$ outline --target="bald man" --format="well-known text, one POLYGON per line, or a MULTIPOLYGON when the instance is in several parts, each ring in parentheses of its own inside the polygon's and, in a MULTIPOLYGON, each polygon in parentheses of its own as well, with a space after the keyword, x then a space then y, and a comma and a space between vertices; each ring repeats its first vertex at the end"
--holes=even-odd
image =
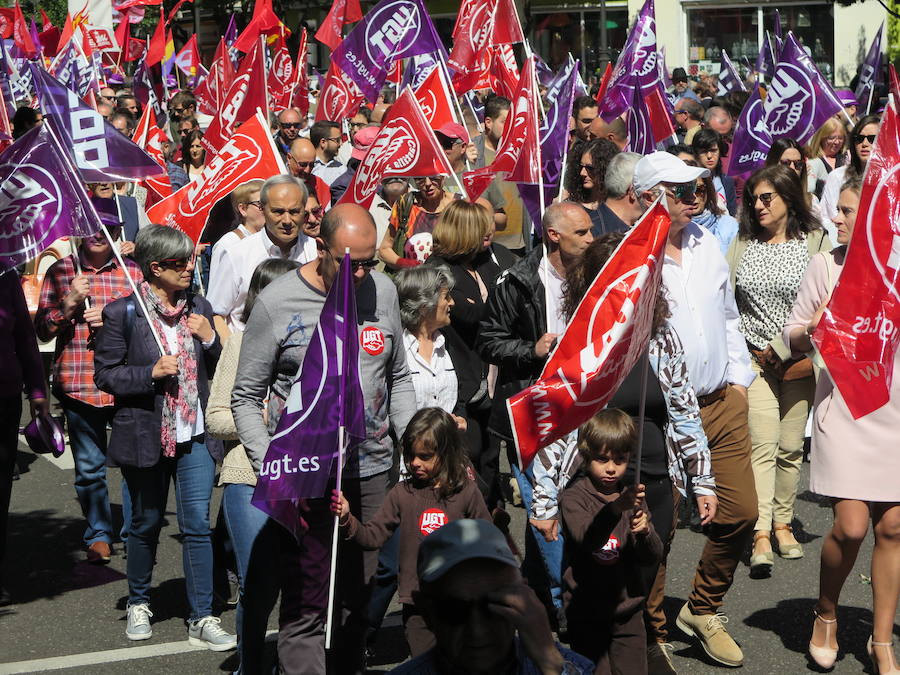
POLYGON ((611 123, 606 123, 603 118, 598 116, 593 121, 588 128, 587 133, 588 139, 600 138, 604 138, 612 142, 618 147, 620 151, 624 151, 628 142, 628 134, 627 127, 624 120, 620 117, 616 118, 611 123))
POLYGON ((315 163, 316 155, 315 148, 309 138, 297 138, 291 142, 287 158, 287 164, 291 173, 305 182, 310 193, 315 194, 320 205, 326 209, 330 208, 331 202, 331 192, 329 186, 320 178, 312 173, 312 169, 315 163))
POLYGON ((288 108, 279 113, 277 119, 278 129, 274 137, 276 144, 285 156, 289 151, 292 142, 297 139, 302 126, 302 119, 298 111, 292 108, 288 108))
MULTIPOLYGON (((358 447, 358 462, 347 462, 342 487, 354 513, 363 523, 371 520, 388 491, 388 476, 395 450, 389 430, 399 439, 416 408, 415 395, 404 353, 398 300, 395 286, 387 276, 375 270, 376 230, 371 215, 356 204, 341 204, 324 215, 317 240, 318 258, 272 282, 258 297, 246 327, 231 404, 238 432, 252 465, 259 471, 288 395, 314 332, 327 294, 336 278, 345 250, 349 250, 357 301, 360 380, 365 408, 366 438, 358 447), (268 395, 268 427, 263 414, 264 401, 268 395)), ((326 659, 324 640, 333 516, 325 499, 314 499, 303 517, 309 528, 298 544, 271 520, 274 536, 266 538, 266 528, 256 539, 251 574, 277 585, 281 564, 282 592, 278 656, 285 673, 364 673, 365 613, 369 595, 367 585, 375 570, 378 552, 365 552, 341 539, 338 586, 346 620, 334 636, 340 648, 326 659)), ((244 626, 253 633, 253 653, 242 652, 241 663, 260 663, 264 647, 265 621, 256 627, 244 626)), ((259 588, 259 596, 272 597, 267 589, 259 588)))

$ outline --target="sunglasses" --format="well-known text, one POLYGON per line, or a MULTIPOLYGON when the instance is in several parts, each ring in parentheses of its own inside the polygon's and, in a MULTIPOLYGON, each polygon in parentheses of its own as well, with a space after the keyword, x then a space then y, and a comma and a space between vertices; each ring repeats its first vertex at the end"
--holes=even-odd
POLYGON ((350 122, 348 126, 352 129, 360 129, 366 125, 368 123, 364 122, 350 122))
POLYGON ((581 163, 580 166, 580 170, 586 171, 588 173, 592 173, 594 169, 594 165, 590 165, 581 163))
POLYGON ((697 192, 697 187, 696 183, 681 183, 666 188, 666 193, 670 196, 679 201, 683 201, 686 199, 692 198, 697 192))
POLYGON ((442 181, 442 176, 426 176, 424 177, 415 177, 414 179, 416 183, 420 185, 424 185, 428 181, 434 184, 438 184, 442 181))
POLYGON ((771 191, 766 193, 762 193, 758 195, 749 195, 750 206, 754 206, 757 200, 761 201, 764 207, 768 208, 774 198, 779 194, 771 191))
POLYGON ((281 128, 290 129, 297 129, 301 128, 302 124, 303 123, 280 123, 281 128))
POLYGON ((861 144, 866 140, 871 146, 875 141, 878 134, 870 134, 866 135, 858 134, 854 136, 854 141, 856 145, 861 144))
POLYGON ((325 207, 320 206, 307 210, 307 215, 313 217, 317 219, 321 218, 325 212, 325 207))
POLYGON ((190 128, 188 129, 183 129, 179 130, 179 134, 182 136, 186 136, 194 129, 190 128))
POLYGON ((792 167, 797 170, 801 170, 805 163, 803 159, 792 160, 790 159, 783 159, 779 162, 782 166, 792 167))
POLYGON ((157 264, 161 267, 174 270, 179 273, 184 271, 191 265, 193 265, 196 257, 192 256, 188 258, 173 258, 160 260, 157 264))
POLYGON ((312 167, 314 165, 314 161, 306 161, 302 162, 298 161, 289 155, 294 164, 295 164, 299 167, 306 168, 312 167))
POLYGON ((249 206, 253 206, 260 210, 264 209, 263 208, 261 201, 257 200, 255 201, 244 202, 244 204, 249 206))
MULTIPOLYGON (((373 269, 379 264, 379 260, 375 257, 370 259, 362 260, 350 260, 351 269, 355 272, 360 269, 363 269, 369 271, 373 269)), ((336 255, 329 250, 328 252, 335 261, 338 265, 343 258, 343 254, 339 255, 336 255)))

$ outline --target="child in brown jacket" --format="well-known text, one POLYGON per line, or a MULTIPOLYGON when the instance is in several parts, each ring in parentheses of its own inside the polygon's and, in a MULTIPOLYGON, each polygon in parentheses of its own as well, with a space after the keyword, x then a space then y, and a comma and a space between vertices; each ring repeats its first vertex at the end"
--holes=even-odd
POLYGON ((564 585, 567 618, 571 648, 597 662, 596 674, 621 673, 631 675, 647 672, 645 631, 642 610, 647 591, 639 573, 639 566, 657 563, 663 555, 663 545, 651 524, 644 498, 644 485, 624 485, 622 481, 631 455, 637 444, 635 425, 630 416, 618 409, 607 409, 599 412, 579 428, 577 449, 582 458, 582 468, 571 484, 560 495, 559 504, 565 536, 564 585))

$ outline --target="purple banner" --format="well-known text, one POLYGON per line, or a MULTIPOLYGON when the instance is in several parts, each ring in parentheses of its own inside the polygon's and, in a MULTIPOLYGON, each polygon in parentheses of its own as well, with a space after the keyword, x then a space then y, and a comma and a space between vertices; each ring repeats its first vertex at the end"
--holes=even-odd
POLYGON ((44 114, 52 116, 49 121, 61 136, 61 140, 70 150, 77 168, 85 182, 117 182, 142 179, 160 174, 163 170, 152 157, 108 123, 98 112, 84 104, 75 93, 68 89, 47 72, 34 65, 31 70, 44 114))
POLYGON ((772 137, 767 128, 765 121, 765 112, 758 85, 754 86, 750 97, 744 107, 736 125, 729 156, 728 174, 734 176, 745 175, 762 166, 771 147, 772 137))
POLYGON ((747 91, 742 79, 733 63, 729 57, 726 50, 722 49, 721 53, 720 70, 718 77, 718 90, 717 94, 721 96, 733 91, 747 91))
POLYGON ((881 43, 884 24, 882 24, 872 43, 862 66, 858 83, 855 93, 856 98, 861 106, 865 106, 865 114, 870 113, 870 99, 873 95, 875 86, 881 81, 882 57, 882 50, 881 43))
POLYGON ((762 76, 768 78, 773 75, 775 68, 775 62, 773 57, 773 53, 768 33, 766 31, 755 66, 755 71, 762 76))
POLYGON ((33 258, 60 237, 73 236, 90 236, 100 228, 82 184, 69 168, 70 162, 63 156, 64 151, 46 125, 40 125, 30 130, 0 155, 0 273, 33 258))
POLYGON ((422 54, 410 58, 408 64, 403 71, 401 80, 400 89, 402 90, 409 86, 416 91, 424 81, 439 64, 432 54, 422 54))
POLYGON ((656 149, 649 110, 639 87, 634 85, 632 104, 628 111, 627 119, 628 139, 627 150, 643 155, 652 154, 656 149))
POLYGON ((337 64, 360 88, 367 100, 375 102, 394 60, 441 51, 443 47, 429 15, 421 0, 381 0, 365 16, 345 38, 332 55, 337 64))
POLYGON ((326 492, 336 473, 340 430, 345 433, 345 454, 365 438, 364 404, 359 375, 359 338, 356 315, 356 302, 351 261, 346 254, 325 300, 316 329, 304 355, 299 374, 289 393, 284 410, 268 448, 251 502, 281 524, 298 539, 303 531, 298 500, 327 497, 326 492))
POLYGON ((95 80, 95 75, 93 66, 88 60, 77 45, 77 40, 71 40, 59 53, 51 64, 50 73, 62 84, 84 98, 90 88, 95 87, 98 92, 100 87, 95 80))
POLYGON ((661 81, 660 70, 658 63, 659 55, 656 46, 654 0, 646 0, 634 25, 631 30, 613 71, 612 76, 603 99, 600 103, 599 114, 605 121, 610 122, 624 113, 630 108, 635 84, 639 85, 644 96, 648 95, 661 81))

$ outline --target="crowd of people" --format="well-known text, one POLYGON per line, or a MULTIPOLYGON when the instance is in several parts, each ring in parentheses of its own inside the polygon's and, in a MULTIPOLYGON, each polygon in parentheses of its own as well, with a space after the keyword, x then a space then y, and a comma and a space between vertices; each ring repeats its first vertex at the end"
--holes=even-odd
MULTIPOLYGON (((674 673, 667 634, 673 624, 726 667, 747 663, 720 610, 748 547, 751 578, 767 579, 805 552, 792 531, 807 425, 812 419, 811 490, 831 499, 835 521, 823 544, 816 614, 809 616, 809 657, 829 669, 838 657, 839 594, 872 524, 873 624, 868 646, 877 673, 898 673, 892 638, 900 586, 900 458, 890 439, 900 420, 900 377, 887 406, 855 420, 809 341, 842 270, 857 215, 863 173, 879 130, 879 117, 848 109, 823 124, 808 145, 781 138, 752 176, 732 177, 728 171, 732 134, 747 94, 716 96, 677 68, 672 77, 677 143, 645 155, 630 152, 626 122, 602 120, 593 96, 575 98, 563 192, 533 225, 515 185, 497 175, 482 197, 471 203, 452 176, 385 177, 371 208, 340 202, 392 103, 392 90, 346 119, 314 122, 291 107, 271 117, 273 140, 289 172, 239 186, 214 209, 199 246, 178 230, 147 221, 144 190, 130 183, 87 185, 94 199, 118 197, 120 223, 79 243, 46 271, 36 314, 30 315, 15 273, 0 275, 0 346, 4 400, 0 408, 0 563, 2 555, 24 393, 34 415, 62 416, 75 464, 75 491, 85 519, 83 542, 88 562, 102 564, 127 551, 127 639, 140 642, 153 636, 153 570, 170 484, 174 482, 188 604, 189 642, 218 651, 239 650, 241 674, 262 672, 268 618, 280 598, 277 656, 283 673, 361 673, 396 592, 411 658, 397 673, 674 673), (506 402, 535 381, 593 279, 643 213, 660 198, 672 218, 647 355, 650 366, 645 394, 639 366, 627 375, 609 404, 574 433, 542 449, 530 467, 518 466, 506 402), (351 456, 340 489, 304 503, 299 539, 250 503, 267 451, 345 252, 349 250, 361 339, 359 370, 365 409, 365 438, 351 456), (675 617, 665 614, 666 561, 684 500, 695 510, 706 541, 684 604, 675 617), (214 569, 229 564, 239 589, 233 633, 213 613, 214 569), (334 517, 340 524, 334 650, 324 648, 334 517), (232 563, 214 554, 212 499, 218 487, 232 563), (113 522, 106 466, 122 470, 123 523, 113 522), (514 503, 527 512, 524 556, 509 528, 514 503), (36 342, 55 340, 48 385, 36 342), (505 483, 499 468, 505 451, 514 475, 505 483)), ((489 165, 497 152, 512 103, 486 92, 483 121, 469 115, 433 130, 455 172, 489 165)), ((201 140, 208 121, 187 89, 168 100, 167 170, 174 188, 200 179, 208 160, 201 140)), ((140 104, 129 88, 102 88, 97 108, 123 135, 133 134, 140 104)), ((22 107, 13 120, 17 137, 42 120, 34 110, 22 107)), ((15 602, 15 591, 0 590, 2 602, 15 602)))

